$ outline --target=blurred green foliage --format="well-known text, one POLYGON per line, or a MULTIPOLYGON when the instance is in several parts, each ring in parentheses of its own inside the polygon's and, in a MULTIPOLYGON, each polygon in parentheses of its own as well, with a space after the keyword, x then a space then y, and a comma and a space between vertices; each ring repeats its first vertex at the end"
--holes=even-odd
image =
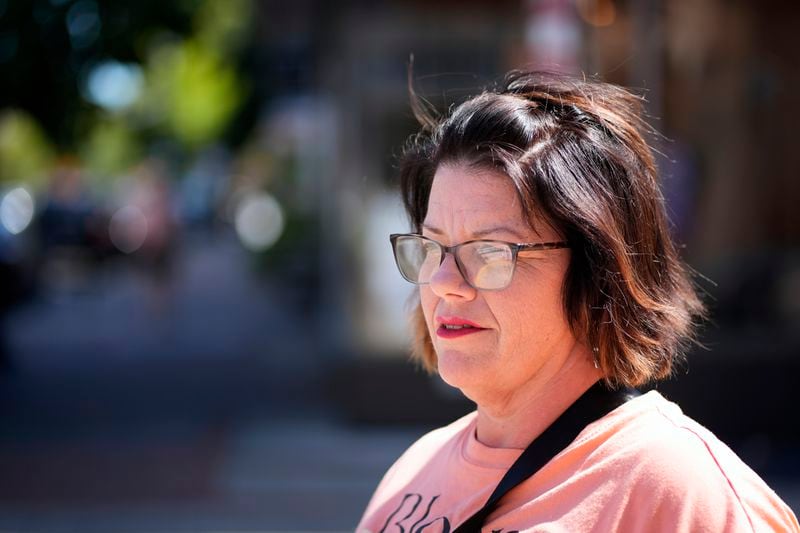
POLYGON ((161 122, 160 129, 169 135, 173 136, 189 149, 193 149, 213 141, 220 136, 243 100, 245 88, 241 78, 233 67, 216 51, 203 45, 200 40, 189 40, 159 45, 148 60, 145 71, 146 85, 142 100, 142 110, 149 116, 161 122))
POLYGON ((194 15, 193 22, 194 35, 199 43, 208 50, 213 50, 222 57, 228 58, 236 55, 248 42, 252 34, 255 12, 251 0, 234 0, 216 1, 206 0, 199 7, 194 15))
POLYGON ((54 159, 54 150, 36 120, 23 110, 4 110, 0 115, 0 183, 14 184, 22 181, 31 182, 38 184, 42 183, 54 159))
POLYGON ((140 141, 136 134, 131 128, 126 120, 120 117, 110 117, 94 121, 92 128, 82 143, 80 155, 82 160, 93 176, 98 177, 106 177, 119 176, 133 166, 143 155, 140 141))
POLYGON ((222 138, 249 96, 247 79, 241 68, 241 55, 252 41, 255 6, 252 0, 182 0, 177 2, 108 0, 10 2, 0 14, 0 36, 16 46, 0 54, 0 113, 6 110, 0 132, 4 139, 0 148, 0 180, 37 181, 58 153, 79 155, 91 172, 111 179, 121 174, 154 144, 166 141, 188 155, 222 138), (110 61, 141 67, 145 80, 138 98, 127 109, 104 109, 87 98, 87 85, 94 68, 110 61))

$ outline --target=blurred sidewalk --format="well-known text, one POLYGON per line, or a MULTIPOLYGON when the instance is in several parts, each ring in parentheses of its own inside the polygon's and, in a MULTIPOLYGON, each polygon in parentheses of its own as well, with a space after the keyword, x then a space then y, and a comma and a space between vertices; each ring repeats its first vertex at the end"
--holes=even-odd
POLYGON ((215 432, 214 428, 153 428, 112 436, 85 436, 79 439, 59 439, 21 450, 11 456, 4 449, 4 485, 15 483, 23 492, 4 494, 0 515, 0 531, 73 531, 77 532, 138 531, 352 531, 381 474, 415 437, 415 432, 349 429, 326 421, 303 418, 299 420, 274 419, 234 425, 215 432))
POLYGON ((338 421, 337 410, 326 402, 324 373, 332 364, 309 324, 313 324, 289 287, 275 281, 257 277, 249 267, 250 259, 229 234, 188 240, 179 253, 172 282, 157 284, 125 263, 84 282, 72 280, 68 288, 48 289, 34 302, 16 311, 7 322, 14 367, 11 373, 0 376, 0 531, 177 531, 352 530, 384 470, 422 430, 372 430, 350 427, 338 421))

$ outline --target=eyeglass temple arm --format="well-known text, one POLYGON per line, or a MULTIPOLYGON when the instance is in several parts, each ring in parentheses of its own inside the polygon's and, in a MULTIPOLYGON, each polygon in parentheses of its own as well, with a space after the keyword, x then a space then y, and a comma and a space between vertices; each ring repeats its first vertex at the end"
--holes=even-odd
POLYGON ((568 242, 564 241, 553 241, 555 242, 550 242, 530 244, 517 244, 518 251, 526 251, 545 250, 556 249, 569 248, 570 246, 568 242))

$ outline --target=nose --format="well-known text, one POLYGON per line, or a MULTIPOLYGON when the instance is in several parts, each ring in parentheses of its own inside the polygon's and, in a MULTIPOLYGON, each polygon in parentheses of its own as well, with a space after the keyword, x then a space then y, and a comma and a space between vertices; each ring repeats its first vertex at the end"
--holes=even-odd
POLYGON ((476 290, 469 285, 460 271, 452 254, 447 253, 440 267, 433 274, 430 279, 429 286, 434 293, 441 298, 460 298, 471 299, 475 297, 476 290))

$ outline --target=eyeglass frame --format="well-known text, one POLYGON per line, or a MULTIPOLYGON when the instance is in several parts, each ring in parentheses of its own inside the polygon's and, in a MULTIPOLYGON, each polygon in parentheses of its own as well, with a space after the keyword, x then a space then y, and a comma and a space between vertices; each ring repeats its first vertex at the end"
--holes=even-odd
POLYGON ((396 242, 400 237, 413 237, 423 239, 437 245, 442 252, 440 262, 437 268, 441 267, 448 253, 452 255, 461 276, 470 287, 477 290, 502 290, 508 287, 513 279, 516 267, 519 252, 561 249, 570 249, 569 241, 554 241, 538 243, 515 243, 492 239, 474 239, 450 246, 446 246, 433 239, 417 233, 394 233, 389 236, 396 265, 402 277, 408 282, 418 286, 430 284, 430 281, 424 282, 412 281, 406 277, 398 262, 396 242), (477 242, 499 243, 508 246, 512 252, 512 267, 508 282, 502 287, 490 289, 475 287, 464 272, 465 268, 461 263, 457 251, 460 247, 477 242))

